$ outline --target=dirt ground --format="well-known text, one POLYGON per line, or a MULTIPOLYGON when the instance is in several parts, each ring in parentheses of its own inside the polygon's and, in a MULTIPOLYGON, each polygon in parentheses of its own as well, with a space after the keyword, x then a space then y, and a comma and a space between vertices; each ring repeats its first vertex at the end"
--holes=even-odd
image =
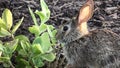
MULTIPOLYGON (((88 28, 91 30, 96 29, 102 29, 104 28, 109 29, 116 33, 120 35, 120 0, 94 0, 95 2, 95 8, 93 17, 89 20, 88 24, 88 28)), ((36 9, 39 10, 41 9, 39 4, 39 0, 0 0, 0 16, 5 8, 9 8, 12 11, 14 19, 14 23, 15 25, 17 21, 23 17, 25 17, 24 21, 18 30, 17 29, 16 35, 23 34, 27 36, 31 40, 33 40, 33 35, 29 33, 28 28, 30 26, 32 26, 33 22, 29 12, 28 10, 28 6, 32 8, 35 12, 36 9)), ((68 18, 71 18, 77 16, 79 10, 82 5, 86 0, 45 0, 48 5, 50 10, 51 10, 51 15, 50 20, 46 23, 54 25, 55 27, 59 26, 62 22, 64 20, 68 18)), ((45 67, 44 65, 44 68, 62 68, 66 65, 66 61, 63 55, 62 50, 61 48, 57 47, 56 46, 57 53, 56 51, 57 56, 56 61, 50 64, 47 63, 45 67)), ((3 39, 6 40, 8 39, 3 39)))

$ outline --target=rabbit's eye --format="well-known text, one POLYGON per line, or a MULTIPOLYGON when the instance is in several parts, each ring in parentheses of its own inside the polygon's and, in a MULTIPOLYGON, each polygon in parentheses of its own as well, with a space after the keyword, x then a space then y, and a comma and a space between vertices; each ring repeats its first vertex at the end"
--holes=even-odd
POLYGON ((63 31, 67 31, 68 30, 68 26, 64 26, 63 29, 63 31))

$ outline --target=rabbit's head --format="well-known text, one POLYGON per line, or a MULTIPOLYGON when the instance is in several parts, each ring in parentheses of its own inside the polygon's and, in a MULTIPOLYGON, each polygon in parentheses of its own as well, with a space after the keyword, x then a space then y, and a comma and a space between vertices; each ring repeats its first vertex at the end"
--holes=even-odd
POLYGON ((78 15, 77 20, 73 19, 67 20, 68 21, 63 24, 59 26, 58 31, 56 37, 60 42, 65 43, 69 43, 70 42, 78 39, 89 33, 87 27, 87 21, 92 17, 93 13, 94 4, 93 0, 87 0, 87 1, 81 8, 78 15))

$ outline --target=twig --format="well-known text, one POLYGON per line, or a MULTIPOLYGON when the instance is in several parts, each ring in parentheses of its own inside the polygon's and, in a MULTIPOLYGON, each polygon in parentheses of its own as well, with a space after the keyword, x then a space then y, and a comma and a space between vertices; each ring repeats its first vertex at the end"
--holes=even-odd
POLYGON ((59 13, 61 14, 58 14, 50 18, 55 18, 59 16, 63 15, 63 13, 59 13))

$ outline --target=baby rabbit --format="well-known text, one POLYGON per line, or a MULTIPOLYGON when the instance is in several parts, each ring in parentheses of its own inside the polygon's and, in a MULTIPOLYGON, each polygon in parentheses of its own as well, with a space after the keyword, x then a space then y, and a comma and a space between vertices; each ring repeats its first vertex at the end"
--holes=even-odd
POLYGON ((94 4, 93 0, 87 0, 87 1, 82 7, 79 12, 78 20, 76 22, 73 20, 69 20, 69 22, 67 22, 61 25, 58 30, 56 37, 59 41, 65 44, 63 48, 64 52, 64 54, 68 62, 68 66, 67 64, 66 68, 120 68, 120 37, 116 34, 111 31, 106 29, 102 29, 90 31, 88 31, 87 26, 87 21, 91 18, 93 14, 94 4))

